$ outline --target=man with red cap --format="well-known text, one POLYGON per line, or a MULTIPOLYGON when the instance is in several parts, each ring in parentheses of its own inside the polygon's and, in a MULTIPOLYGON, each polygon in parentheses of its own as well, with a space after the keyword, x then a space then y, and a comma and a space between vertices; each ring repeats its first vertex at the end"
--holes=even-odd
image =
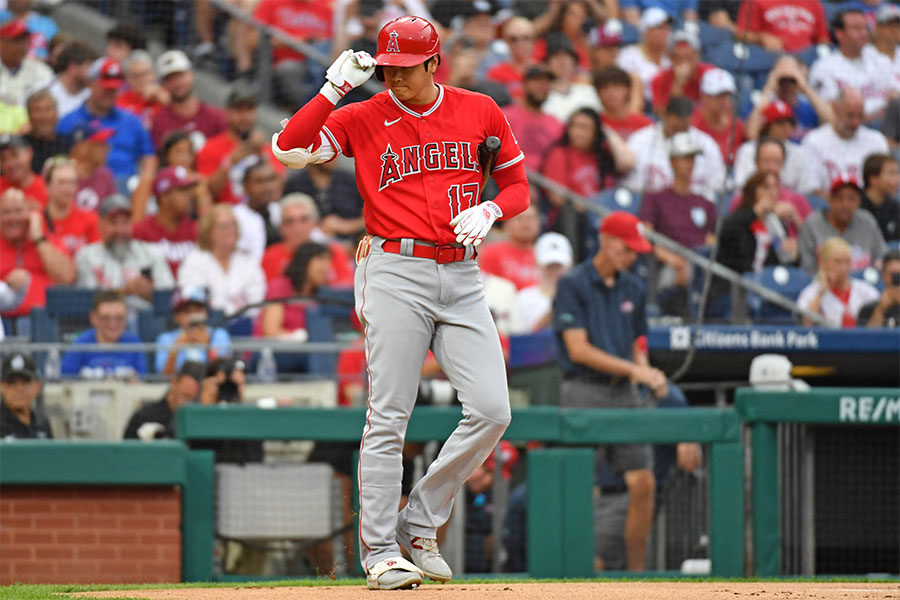
POLYGON ((778 140, 784 145, 785 157, 780 173, 780 183, 795 192, 805 193, 813 190, 805 190, 801 192, 801 187, 807 182, 805 152, 791 137, 797 124, 797 120, 791 106, 782 100, 774 99, 761 111, 762 125, 757 139, 745 142, 738 149, 735 157, 734 166, 735 188, 741 188, 747 180, 757 169, 759 141, 766 138, 778 140))
POLYGON ((440 62, 440 41, 433 25, 421 17, 402 17, 388 22, 379 33, 377 57, 346 49, 326 72, 326 82, 319 94, 297 112, 273 138, 272 151, 283 164, 292 168, 331 161, 339 154, 356 157, 356 179, 363 200, 367 234, 358 247, 355 286, 357 312, 364 329, 369 375, 369 408, 360 450, 360 551, 369 589, 411 588, 420 584, 424 575, 443 582, 453 577, 436 544, 437 529, 450 518, 454 498, 468 477, 487 458, 510 422, 510 409, 502 348, 485 297, 474 252, 497 219, 513 217, 529 205, 529 191, 521 150, 501 110, 489 96, 434 83, 434 74, 440 62), (407 506, 397 515, 401 491, 403 438, 417 393, 421 369, 430 347, 457 392, 465 416, 410 494, 407 506), (501 142, 491 171, 500 192, 492 201, 479 203, 484 180, 477 147, 491 135, 501 142), (348 91, 363 84, 373 73, 390 88, 368 99, 334 110, 335 105, 348 91), (401 543, 413 562, 401 557, 401 543))
POLYGON ((168 262, 174 276, 185 257, 197 246, 198 232, 197 223, 191 216, 191 211, 198 181, 182 166, 169 166, 160 170, 154 181, 154 191, 159 209, 157 214, 148 216, 133 225, 133 238, 151 243, 162 253, 168 262))
MULTIPOLYGON (((606 407, 622 408, 643 406, 648 402, 638 386, 643 385, 650 389, 656 398, 665 398, 670 392, 665 373, 649 365, 647 349, 646 290, 643 281, 629 271, 639 254, 649 253, 653 248, 643 234, 643 226, 637 217, 622 211, 614 211, 604 219, 600 228, 600 248, 595 255, 574 268, 560 280, 554 302, 553 320, 564 378, 560 395, 560 406, 571 408, 606 407)), ((624 531, 628 570, 644 570, 647 539, 652 523, 655 486, 651 448, 649 444, 602 446, 601 451, 614 473, 623 474, 629 493, 629 509, 624 531)))
POLYGON ((53 71, 41 61, 27 56, 29 48, 30 33, 25 22, 21 20, 9 20, 0 25, 0 133, 15 133, 28 122, 25 103, 29 94, 53 80, 53 71))

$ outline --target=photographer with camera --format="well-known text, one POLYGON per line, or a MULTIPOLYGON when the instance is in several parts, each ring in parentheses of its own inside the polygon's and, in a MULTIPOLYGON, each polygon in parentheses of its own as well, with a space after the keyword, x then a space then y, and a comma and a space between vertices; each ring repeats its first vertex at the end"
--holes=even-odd
POLYGON ((882 276, 884 288, 879 299, 861 307, 858 317, 858 325, 870 328, 897 328, 900 324, 900 250, 891 250, 883 256, 882 276))
POLYGON ((143 441, 151 441, 155 439, 171 439, 175 437, 175 411, 183 405, 196 402, 200 389, 204 366, 195 362, 185 362, 177 373, 170 378, 170 386, 163 398, 156 402, 144 405, 133 414, 127 425, 123 435, 123 439, 139 439, 143 441))
POLYGON ((177 329, 160 334, 156 339, 157 347, 155 362, 156 371, 165 374, 172 374, 187 361, 194 361, 203 364, 230 353, 231 340, 227 331, 218 327, 214 328, 208 327, 209 293, 205 288, 193 287, 177 288, 172 299, 172 307, 177 329), (179 346, 188 343, 187 347, 179 346))

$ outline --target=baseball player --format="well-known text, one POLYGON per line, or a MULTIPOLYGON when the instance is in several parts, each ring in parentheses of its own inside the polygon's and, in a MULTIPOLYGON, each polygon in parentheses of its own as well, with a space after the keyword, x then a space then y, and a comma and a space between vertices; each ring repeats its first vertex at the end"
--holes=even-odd
POLYGON ((509 424, 510 414, 505 367, 498 335, 485 300, 474 254, 495 220, 519 214, 529 204, 529 192, 520 147, 499 107, 488 96, 435 84, 433 76, 441 60, 437 30, 423 18, 408 16, 389 21, 379 33, 375 59, 365 52, 344 51, 326 72, 326 82, 319 94, 299 110, 273 138, 273 153, 291 169, 332 160, 339 154, 356 158, 356 180, 363 199, 367 235, 359 244, 355 277, 356 310, 364 329, 369 385, 368 411, 360 448, 360 555, 370 589, 410 588, 420 584, 424 575, 443 582, 453 575, 437 549, 436 531, 448 520, 455 495, 472 472, 486 459, 509 424), (430 348, 458 394, 464 416, 436 459, 410 493, 408 505, 398 514, 402 475, 401 454, 407 423, 416 398, 420 370, 430 348), (484 181, 477 148, 489 136, 499 137, 500 147, 490 171, 501 191, 493 201, 478 203, 484 181), (332 110, 345 93, 365 82, 373 73, 390 88, 370 99, 332 110), (413 563, 402 557, 400 544, 406 549, 413 563))

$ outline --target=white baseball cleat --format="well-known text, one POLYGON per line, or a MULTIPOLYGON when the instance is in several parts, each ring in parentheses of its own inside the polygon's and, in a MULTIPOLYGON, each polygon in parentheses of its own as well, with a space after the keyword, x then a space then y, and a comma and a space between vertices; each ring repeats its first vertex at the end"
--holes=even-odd
POLYGON ((449 581, 452 577, 452 571, 440 553, 436 539, 410 536, 398 528, 396 539, 410 555, 412 562, 424 572, 430 579, 442 582, 449 581))
POLYGON ((401 556, 384 559, 368 569, 367 580, 367 588, 375 590, 409 589, 421 585, 424 574, 420 569, 401 556))

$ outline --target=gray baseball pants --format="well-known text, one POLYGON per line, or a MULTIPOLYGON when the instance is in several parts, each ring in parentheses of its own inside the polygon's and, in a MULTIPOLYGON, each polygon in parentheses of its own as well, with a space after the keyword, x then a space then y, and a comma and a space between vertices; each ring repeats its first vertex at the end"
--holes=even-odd
POLYGON ((355 300, 357 313, 364 328, 369 385, 368 411, 360 448, 359 469, 360 501, 360 558, 364 568, 401 553, 394 535, 398 526, 412 537, 435 538, 438 527, 449 519, 454 498, 473 471, 489 456, 511 420, 505 364, 497 331, 485 300, 478 267, 473 259, 439 265, 435 260, 411 257, 412 240, 403 243, 410 255, 386 253, 381 248, 382 239, 375 237, 367 257, 360 262, 355 275, 355 300), (398 514, 401 491, 402 462, 401 453, 408 420, 416 399, 421 370, 429 348, 458 394, 464 416, 443 446, 442 450, 410 493, 408 505, 398 514))

